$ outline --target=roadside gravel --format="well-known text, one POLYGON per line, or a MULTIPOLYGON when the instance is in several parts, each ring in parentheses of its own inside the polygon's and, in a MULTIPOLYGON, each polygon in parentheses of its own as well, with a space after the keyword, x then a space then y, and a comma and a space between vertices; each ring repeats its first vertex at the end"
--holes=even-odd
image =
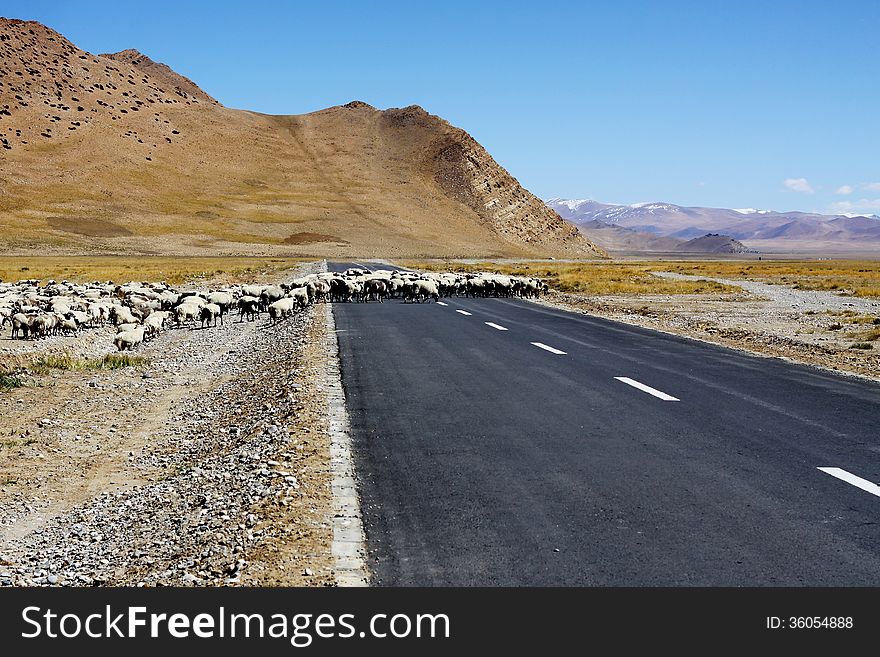
MULTIPOLYGON (((311 344, 323 335, 324 309, 311 307, 291 319, 271 327, 266 320, 239 323, 236 317, 213 329, 171 329, 138 351, 152 360, 146 366, 99 373, 61 372, 43 388, 24 388, 0 395, 0 549, 0 586, 67 585, 223 585, 256 584, 333 585, 332 513, 325 395, 315 374, 323 367, 323 349, 311 344)), ((79 344, 46 345, 85 356, 108 353, 111 330, 87 332, 79 344)))
MULTIPOLYGON (((880 341, 872 343, 872 349, 853 349, 852 345, 860 341, 859 335, 875 326, 856 323, 858 317, 880 318, 880 300, 843 296, 831 292, 798 290, 788 286, 748 281, 707 278, 741 288, 742 294, 691 295, 591 296, 552 291, 541 303, 711 342, 765 356, 780 358, 880 380, 880 341)), ((679 279, 708 279, 704 277, 658 271, 657 276, 679 279)))

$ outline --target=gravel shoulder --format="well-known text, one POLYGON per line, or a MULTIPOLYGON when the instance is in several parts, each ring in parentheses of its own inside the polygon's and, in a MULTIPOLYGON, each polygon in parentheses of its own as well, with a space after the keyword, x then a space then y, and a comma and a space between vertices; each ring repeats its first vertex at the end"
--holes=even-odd
MULTIPOLYGON (((538 302, 545 304, 710 342, 764 356, 781 358, 880 381, 880 342, 874 342, 871 349, 852 349, 852 345, 860 340, 854 335, 874 327, 854 323, 854 318, 869 316, 880 317, 880 300, 842 296, 830 292, 798 290, 788 286, 738 280, 707 278, 722 283, 740 287, 744 292, 733 295, 678 295, 598 296, 553 292, 538 302)), ((704 277, 662 272, 655 275, 681 279, 708 279, 704 277)))
MULTIPOLYGON (((0 397, 0 585, 277 585, 322 586, 335 584, 332 553, 332 498, 326 393, 317 374, 326 368, 324 307, 311 307, 277 326, 228 318, 224 326, 207 329, 171 329, 137 351, 152 360, 143 367, 97 372, 60 372, 44 379, 43 387, 14 389, 0 397)), ((42 341, 29 347, 88 356, 112 352, 112 329, 85 332, 81 337, 42 341)), ((0 340, 6 351, 23 349, 21 341, 0 340)))

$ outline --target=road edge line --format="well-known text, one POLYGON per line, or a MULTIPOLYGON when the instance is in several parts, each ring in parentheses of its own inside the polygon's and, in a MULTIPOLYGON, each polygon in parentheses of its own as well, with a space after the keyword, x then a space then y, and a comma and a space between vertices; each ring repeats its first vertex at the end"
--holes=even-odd
POLYGON ((325 303, 326 331, 325 346, 327 359, 324 380, 328 400, 331 472, 332 476, 333 535, 331 551, 334 558, 334 577, 338 587, 369 587, 370 578, 365 560, 366 544, 362 521, 360 499, 357 492, 349 431, 349 421, 341 378, 338 340, 335 328, 335 319, 331 303, 325 303))

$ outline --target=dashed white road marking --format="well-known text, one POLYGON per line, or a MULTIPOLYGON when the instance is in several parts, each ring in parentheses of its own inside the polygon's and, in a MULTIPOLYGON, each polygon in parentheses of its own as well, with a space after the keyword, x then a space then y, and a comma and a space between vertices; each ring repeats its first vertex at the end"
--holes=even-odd
POLYGON ((555 354, 564 355, 568 353, 554 348, 542 343, 538 342, 531 342, 531 344, 537 347, 555 354))
POLYGON ((483 322, 487 325, 498 330, 503 331, 507 331, 508 329, 500 325, 490 322, 483 322))
POLYGON ((460 309, 456 309, 456 312, 461 314, 463 315, 470 316, 473 314, 466 311, 460 309))
POLYGON ((819 470, 839 479, 876 496, 880 497, 880 486, 850 473, 840 468, 834 467, 818 467, 819 470))
POLYGON ((437 301, 437 305, 446 306, 448 306, 448 304, 444 302, 437 301))
POLYGON ((679 399, 656 389, 639 382, 628 377, 614 377, 615 379, 665 401, 680 401, 679 399))

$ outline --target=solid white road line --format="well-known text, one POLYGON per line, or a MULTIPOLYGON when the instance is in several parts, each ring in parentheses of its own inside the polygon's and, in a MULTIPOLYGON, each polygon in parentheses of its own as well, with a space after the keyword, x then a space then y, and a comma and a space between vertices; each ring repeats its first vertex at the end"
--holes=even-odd
POLYGON ((498 330, 503 331, 507 331, 508 329, 504 327, 494 323, 490 322, 483 322, 487 325, 498 330))
POLYGON ((850 473, 840 468, 834 467, 818 467, 819 470, 839 479, 876 496, 880 497, 880 486, 850 473))
POLYGON ((680 401, 679 399, 663 392, 627 377, 614 377, 615 379, 640 390, 666 401, 680 401))
POLYGON ((449 305, 447 303, 438 301, 436 305, 447 306, 449 305))
POLYGON ((562 351, 554 348, 542 343, 536 342, 532 342, 531 344, 537 347, 555 354, 566 355, 567 352, 562 351))
POLYGON ((470 316, 473 314, 466 311, 459 309, 457 309, 456 312, 461 314, 463 315, 470 316))

